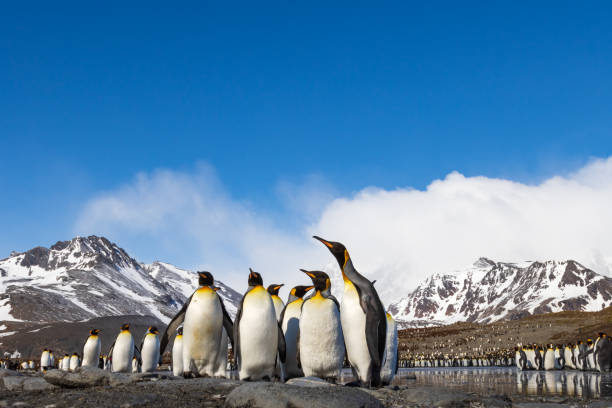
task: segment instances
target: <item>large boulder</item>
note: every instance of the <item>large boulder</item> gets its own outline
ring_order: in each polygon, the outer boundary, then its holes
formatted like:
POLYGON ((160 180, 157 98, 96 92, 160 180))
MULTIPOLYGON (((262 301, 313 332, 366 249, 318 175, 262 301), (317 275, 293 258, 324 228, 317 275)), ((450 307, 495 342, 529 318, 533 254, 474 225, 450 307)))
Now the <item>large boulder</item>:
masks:
POLYGON ((226 397, 225 406, 229 408, 356 408, 372 408, 383 407, 380 401, 373 396, 357 388, 352 388, 341 386, 300 386, 275 383, 256 382, 247 383, 236 388, 226 397))
POLYGON ((2 380, 5 388, 10 391, 37 391, 48 390, 56 387, 49 383, 40 377, 16 376, 5 376, 2 380))
POLYGON ((107 371, 98 368, 86 367, 80 367, 74 372, 69 372, 58 370, 49 370, 44 374, 44 378, 48 383, 65 388, 79 388, 96 386, 109 385, 111 382, 111 378, 112 374, 107 371))

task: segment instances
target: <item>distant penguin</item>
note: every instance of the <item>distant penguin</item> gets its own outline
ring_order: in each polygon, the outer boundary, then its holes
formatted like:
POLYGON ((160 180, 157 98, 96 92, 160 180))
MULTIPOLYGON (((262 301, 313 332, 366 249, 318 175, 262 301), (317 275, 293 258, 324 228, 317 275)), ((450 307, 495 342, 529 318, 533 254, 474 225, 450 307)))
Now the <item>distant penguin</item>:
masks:
POLYGON ((32 370, 35 369, 35 364, 33 360, 29 360, 28 363, 28 368, 32 370))
POLYGON ((612 342, 606 333, 601 333, 600 338, 594 351, 597 363, 597 367, 600 372, 609 372, 612 368, 612 342))
POLYGON ((340 312, 348 359, 351 365, 355 376, 361 385, 377 387, 381 385, 380 372, 385 349, 386 327, 386 314, 376 290, 370 281, 356 271, 347 250, 340 242, 329 242, 317 236, 313 237, 323 243, 335 257, 340 267, 344 282, 344 293, 340 307, 340 312))
POLYGON ((555 348, 554 354, 555 358, 555 369, 559 370, 563 370, 565 367, 565 357, 564 352, 562 346, 558 345, 555 348))
POLYGON ((287 302, 281 314, 281 327, 284 334, 286 345, 286 361, 282 366, 285 380, 297 377, 304 376, 302 369, 298 365, 297 359, 299 332, 299 323, 304 295, 315 286, 297 286, 291 289, 287 302))
POLYGON ((527 359, 527 368, 530 370, 534 370, 538 369, 538 366, 536 362, 536 350, 532 347, 534 346, 528 346, 525 352, 527 359))
POLYGON ((575 353, 576 357, 576 365, 577 369, 581 370, 585 370, 588 368, 587 365, 587 357, 588 347, 583 341, 579 341, 577 345, 577 349, 575 353))
POLYGON ((99 358, 101 350, 101 341, 99 337, 100 329, 92 329, 83 347, 83 356, 82 367, 98 367, 99 363, 99 358))
POLYGON ((566 344, 563 351, 564 355, 565 367, 567 368, 574 369, 576 368, 575 364, 575 360, 573 354, 573 345, 571 344, 566 344))
POLYGON ((40 362, 41 371, 44 371, 51 367, 49 350, 45 348, 42 353, 41 357, 40 362))
POLYGON ((219 350, 224 328, 230 335, 230 340, 234 345, 233 336, 233 324, 221 298, 213 288, 214 282, 213 275, 209 272, 204 271, 198 273, 198 289, 193 293, 167 327, 162 339, 159 352, 163 354, 170 338, 182 323, 183 325, 182 352, 183 356, 183 369, 185 375, 190 374, 196 376, 214 376, 218 366, 219 350))
POLYGON ((301 270, 312 279, 315 291, 313 295, 305 300, 302 305, 302 311, 300 319, 299 358, 305 376, 313 376, 336 382, 340 377, 345 355, 345 348, 338 301, 331 294, 331 282, 329 277, 325 272, 301 270))
POLYGON ((538 370, 543 370, 544 368, 544 363, 545 351, 538 345, 534 345, 533 348, 534 348, 535 356, 535 369, 538 370))
POLYGON ((596 369, 594 357, 594 344, 592 340, 588 338, 587 343, 587 354, 586 352, 587 360, 587 366, 588 370, 594 370, 596 369))
POLYGON ((130 372, 132 369, 132 361, 133 357, 139 357, 139 350, 135 347, 134 338, 129 330, 130 324, 122 324, 121 330, 112 346, 111 347, 108 354, 111 362, 111 372, 130 372))
POLYGON ((132 358, 131 369, 131 373, 139 373, 140 371, 140 365, 138 359, 135 357, 132 358))
POLYGON ((66 353, 62 359, 62 368, 61 366, 62 371, 69 371, 70 369, 70 362, 71 358, 70 355, 67 354, 66 353))
POLYGON ((398 340, 398 334, 397 325, 392 316, 388 313, 386 313, 387 321, 387 331, 385 343, 385 354, 383 360, 383 366, 381 372, 381 379, 383 384, 386 385, 390 384, 397 372, 399 359, 398 340))
POLYGON ((49 350, 49 368, 51 368, 55 367, 56 361, 55 362, 55 357, 52 350, 49 350))
POLYGON ((69 365, 69 370, 71 371, 75 371, 80 365, 80 358, 79 356, 75 351, 70 358, 69 365))
POLYGON ((160 349, 159 330, 154 326, 150 326, 147 331, 144 338, 140 349, 141 355, 141 371, 144 373, 152 372, 156 371, 160 360, 160 349))
POLYGON ((183 353, 182 349, 183 341, 183 328, 181 327, 177 329, 177 334, 175 338, 172 350, 172 370, 174 376, 179 376, 183 375, 184 370, 183 369, 183 353))
POLYGON ((274 376, 277 353, 280 357, 281 363, 285 363, 285 343, 284 336, 277 320, 273 302, 270 295, 264 287, 261 275, 251 269, 248 280, 248 288, 241 301, 234 325, 234 334, 235 356, 238 367, 239 376, 240 380, 253 380, 270 379, 274 376))
POLYGON ((551 344, 550 343, 546 349, 544 356, 544 369, 547 370, 554 370, 555 368, 555 350, 551 344))
POLYGON ((278 295, 280 288, 285 284, 272 284, 268 286, 267 290, 271 297, 274 304, 275 311, 276 315, 278 321, 280 321, 280 317, 283 309, 284 309, 284 304, 282 300, 278 295))

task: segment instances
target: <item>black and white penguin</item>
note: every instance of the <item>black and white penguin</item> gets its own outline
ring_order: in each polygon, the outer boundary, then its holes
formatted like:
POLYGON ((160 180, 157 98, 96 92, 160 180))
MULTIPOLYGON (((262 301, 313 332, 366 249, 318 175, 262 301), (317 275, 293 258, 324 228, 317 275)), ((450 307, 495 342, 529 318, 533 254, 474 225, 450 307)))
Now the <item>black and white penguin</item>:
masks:
POLYGON ((141 372, 145 373, 156 371, 160 361, 160 349, 159 330, 154 326, 150 326, 145 335, 140 349, 141 353, 141 372))
POLYGON ((134 356, 132 359, 131 372, 134 373, 139 373, 140 371, 140 364, 137 358, 134 356))
POLYGON ((565 367, 565 357, 563 349, 561 345, 557 345, 555 348, 554 352, 555 362, 555 369, 560 370, 564 369, 565 367))
POLYGON ((199 288, 193 293, 167 327, 161 341, 160 354, 164 352, 170 338, 182 323, 183 327, 182 348, 184 374, 199 376, 214 376, 218 368, 219 351, 224 329, 230 336, 230 340, 234 345, 233 336, 233 324, 221 298, 214 289, 214 278, 210 272, 198 272, 199 288))
POLYGON ((121 326, 121 329, 115 341, 111 346, 108 355, 110 359, 111 369, 112 372, 131 372, 132 368, 132 359, 135 357, 140 358, 140 352, 135 345, 134 338, 129 329, 130 325, 126 323, 121 326))
POLYGON ((597 363, 597 369, 601 372, 609 372, 612 367, 612 342, 606 333, 600 333, 598 341, 594 351, 595 355, 595 359, 597 363))
POLYGON ((375 288, 369 280, 357 272, 347 250, 341 243, 328 241, 316 236, 314 238, 323 243, 335 257, 340 267, 344 282, 344 292, 340 309, 342 326, 348 358, 356 378, 361 385, 378 387, 382 384, 380 374, 385 347, 386 329, 386 314, 375 288))
POLYGON ((71 371, 75 371, 80 365, 80 358, 78 354, 79 353, 74 352, 70 358, 69 363, 69 370, 71 371))
POLYGON ((564 347, 563 351, 564 355, 565 367, 572 369, 576 369, 573 353, 573 345, 571 344, 566 344, 564 347))
POLYGON ((277 352, 283 364, 285 360, 285 339, 277 319, 272 298, 264 287, 261 275, 251 269, 248 280, 248 288, 242 299, 241 303, 238 309, 234 329, 235 356, 240 380, 252 380, 271 379, 274 375, 277 352))
POLYGON ((285 380, 297 377, 300 377, 304 375, 302 370, 299 366, 297 360, 299 332, 299 324, 304 295, 315 286, 296 286, 290 290, 287 302, 281 314, 281 327, 284 334, 286 345, 286 360, 282 367, 284 378, 285 380))
POLYGON ((40 365, 41 371, 44 371, 51 367, 50 360, 50 355, 49 351, 46 347, 41 354, 40 365))
POLYGON ((177 334, 174 340, 172 351, 172 370, 174 376, 180 376, 184 374, 183 365, 183 353, 182 349, 183 341, 183 327, 178 327, 177 334))
POLYGON ((299 349, 298 357, 305 376, 312 376, 322 378, 335 383, 340 376, 345 356, 345 348, 338 301, 331 294, 331 282, 326 272, 301 270, 312 279, 315 293, 303 302, 300 320, 299 349))
POLYGON ((385 351, 381 373, 381 379, 383 384, 386 385, 390 384, 397 372, 398 368, 399 355, 398 342, 398 334, 397 325, 392 316, 388 313, 386 313, 387 323, 387 331, 385 343, 385 351))
POLYGON ((278 295, 280 288, 285 284, 273 284, 268 286, 267 290, 271 297, 274 304, 275 311, 276 315, 278 321, 280 321, 280 316, 284 308, 284 304, 282 300, 278 295))
POLYGON ((99 358, 101 350, 101 341, 99 337, 100 329, 93 329, 89 331, 89 335, 83 347, 83 356, 82 367, 98 367, 99 363, 99 358))
POLYGON ((71 357, 69 354, 65 354, 61 361, 61 370, 64 371, 69 371, 70 369, 70 363, 71 357))
POLYGON ((591 339, 587 339, 587 350, 586 354, 587 368, 589 370, 594 370, 596 369, 594 357, 594 344, 592 340, 591 339))

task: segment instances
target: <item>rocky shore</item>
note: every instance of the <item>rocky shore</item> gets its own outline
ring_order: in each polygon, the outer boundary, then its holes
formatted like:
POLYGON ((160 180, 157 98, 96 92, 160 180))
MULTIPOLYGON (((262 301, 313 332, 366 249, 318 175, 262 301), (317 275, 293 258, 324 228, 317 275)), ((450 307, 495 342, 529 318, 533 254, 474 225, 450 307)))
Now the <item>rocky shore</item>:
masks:
POLYGON ((376 389, 365 389, 329 384, 317 378, 300 378, 291 380, 284 384, 265 382, 243 382, 235 380, 206 378, 188 379, 172 376, 168 373, 138 374, 113 374, 99 369, 83 368, 74 373, 52 370, 43 375, 39 373, 20 373, 0 369, 0 407, 46 407, 50 408, 77 407, 160 407, 178 408, 185 407, 280 408, 421 407, 516 407, 529 408, 568 407, 589 407, 596 408, 612 406, 612 399, 601 399, 587 401, 561 397, 528 397, 520 395, 487 395, 479 393, 468 393, 437 386, 425 386, 412 384, 404 378, 403 384, 376 389))

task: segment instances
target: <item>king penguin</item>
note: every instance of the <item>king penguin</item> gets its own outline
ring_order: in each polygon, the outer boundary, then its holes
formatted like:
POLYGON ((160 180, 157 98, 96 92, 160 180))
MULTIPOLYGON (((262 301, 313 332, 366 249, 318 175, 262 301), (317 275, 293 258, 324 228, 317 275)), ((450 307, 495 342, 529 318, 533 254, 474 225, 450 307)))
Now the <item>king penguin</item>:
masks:
POLYGON ((45 348, 42 353, 40 361, 40 365, 41 371, 45 371, 46 370, 51 366, 50 361, 50 354, 49 349, 45 348))
POLYGON ((299 325, 304 295, 314 286, 296 286, 290 290, 287 302, 281 314, 280 320, 286 343, 286 360, 282 367, 285 380, 305 375, 297 363, 297 357, 299 333, 299 325))
POLYGON ((198 280, 199 288, 193 293, 167 327, 161 341, 160 354, 164 352, 170 338, 181 324, 183 324, 182 351, 184 375, 203 376, 213 376, 217 373, 220 343, 223 336, 223 330, 227 331, 233 346, 233 324, 221 298, 213 288, 214 282, 213 275, 209 272, 198 272, 198 280))
POLYGON ((69 363, 69 370, 74 372, 80 365, 80 358, 79 356, 75 351, 70 358, 69 363))
POLYGON ((172 370, 174 376, 179 376, 183 375, 182 344, 183 346, 183 328, 179 327, 177 330, 177 334, 174 340, 172 351, 172 370))
POLYGON ((101 350, 101 341, 99 337, 100 329, 93 329, 89 331, 89 335, 83 347, 83 356, 82 367, 98 367, 99 363, 99 358, 101 350))
POLYGON ((277 319, 280 323, 280 316, 284 308, 284 304, 282 300, 278 295, 280 288, 285 284, 273 284, 268 286, 267 291, 271 296, 274 306, 277 319))
POLYGON ((121 329, 115 341, 109 350, 108 356, 110 357, 111 365, 111 372, 130 372, 132 369, 132 361, 133 357, 139 357, 140 352, 135 346, 133 336, 129 329, 130 325, 126 323, 121 326, 121 329))
POLYGON ((385 353, 383 361, 383 366, 381 372, 381 379, 383 384, 386 385, 390 384, 392 380, 397 373, 398 369, 399 356, 398 341, 398 334, 397 325, 392 316, 388 313, 386 313, 387 323, 387 330, 385 344, 385 353))
POLYGON ((141 372, 146 373, 156 371, 160 361, 160 349, 159 330, 154 326, 150 326, 145 335, 140 349, 142 362, 141 367, 141 372))
POLYGON ((328 241, 319 237, 313 237, 324 244, 335 257, 340 267, 344 282, 344 292, 340 309, 341 320, 348 358, 355 377, 362 386, 371 386, 378 387, 382 384, 380 374, 385 349, 386 327, 386 314, 377 292, 372 283, 355 269, 347 249, 341 243, 328 241))
POLYGON ((301 270, 312 279, 315 291, 313 295, 305 300, 302 305, 302 311, 300 319, 299 350, 298 358, 305 376, 311 376, 323 378, 329 381, 336 382, 340 376, 345 355, 345 348, 338 301, 331 294, 331 282, 326 272, 301 270))
POLYGON ((241 301, 234 326, 235 356, 240 380, 257 380, 266 379, 271 380, 275 372, 275 364, 278 352, 281 362, 285 363, 285 339, 277 319, 271 296, 263 286, 263 281, 260 274, 250 269, 248 281, 248 288, 241 301))

